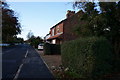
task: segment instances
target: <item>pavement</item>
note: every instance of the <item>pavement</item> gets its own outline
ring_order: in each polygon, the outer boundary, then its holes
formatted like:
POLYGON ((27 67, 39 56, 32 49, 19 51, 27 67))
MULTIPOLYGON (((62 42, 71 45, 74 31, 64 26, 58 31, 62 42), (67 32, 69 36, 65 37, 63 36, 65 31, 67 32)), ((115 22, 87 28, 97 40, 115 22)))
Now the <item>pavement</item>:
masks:
POLYGON ((54 78, 52 74, 47 67, 43 61, 40 56, 33 47, 27 44, 19 44, 21 45, 17 45, 10 47, 6 47, 2 49, 2 79, 4 80, 8 80, 8 79, 12 80, 16 80, 20 79, 25 80, 47 80, 45 79, 49 80, 53 80, 54 78))

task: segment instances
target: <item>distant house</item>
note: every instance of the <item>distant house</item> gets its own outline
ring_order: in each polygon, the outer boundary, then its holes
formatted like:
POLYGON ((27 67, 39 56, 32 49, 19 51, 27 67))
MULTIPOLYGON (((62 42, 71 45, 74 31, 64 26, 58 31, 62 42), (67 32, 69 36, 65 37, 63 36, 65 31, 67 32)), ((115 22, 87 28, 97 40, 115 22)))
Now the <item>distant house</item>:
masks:
POLYGON ((44 38, 45 41, 53 44, 62 44, 63 42, 73 40, 77 38, 78 36, 74 33, 73 29, 74 29, 75 26, 76 28, 78 21, 79 23, 79 19, 80 15, 84 12, 80 11, 77 13, 74 12, 76 11, 72 11, 68 10, 66 16, 67 18, 61 21, 51 28, 50 29, 49 35, 48 33, 44 38))

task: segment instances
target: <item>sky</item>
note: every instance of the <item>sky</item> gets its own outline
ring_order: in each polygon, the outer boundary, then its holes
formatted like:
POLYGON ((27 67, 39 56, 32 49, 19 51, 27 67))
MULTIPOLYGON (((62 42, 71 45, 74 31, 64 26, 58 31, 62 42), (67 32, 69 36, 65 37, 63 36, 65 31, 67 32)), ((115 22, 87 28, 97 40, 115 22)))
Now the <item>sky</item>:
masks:
POLYGON ((27 37, 26 37, 28 33, 29 32, 31 32, 29 31, 33 32, 34 36, 39 36, 43 38, 45 35, 49 33, 51 27, 53 26, 62 20, 66 18, 67 9, 68 10, 72 10, 76 11, 74 8, 73 10, 72 3, 68 2, 10 2, 8 3, 10 7, 10 8, 14 10, 16 14, 19 18, 19 22, 20 22, 22 27, 22 31, 21 35, 18 35, 18 37, 21 37, 25 39, 26 41, 27 37))

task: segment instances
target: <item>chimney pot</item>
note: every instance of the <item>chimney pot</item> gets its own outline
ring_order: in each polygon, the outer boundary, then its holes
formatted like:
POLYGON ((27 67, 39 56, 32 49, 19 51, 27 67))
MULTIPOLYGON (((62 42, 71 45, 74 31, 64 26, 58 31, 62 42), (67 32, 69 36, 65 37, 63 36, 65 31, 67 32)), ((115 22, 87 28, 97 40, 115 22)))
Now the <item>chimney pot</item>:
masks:
POLYGON ((75 11, 68 10, 66 16, 68 18, 74 15, 75 13, 75 11))

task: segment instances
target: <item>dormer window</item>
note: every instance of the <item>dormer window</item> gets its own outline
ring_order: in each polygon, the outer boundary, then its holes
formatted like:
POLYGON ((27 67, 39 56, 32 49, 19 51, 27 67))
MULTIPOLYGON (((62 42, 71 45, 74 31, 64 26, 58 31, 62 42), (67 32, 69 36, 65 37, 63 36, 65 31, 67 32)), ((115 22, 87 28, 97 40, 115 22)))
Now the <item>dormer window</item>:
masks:
POLYGON ((54 29, 52 29, 52 36, 54 36, 54 29))
POLYGON ((57 33, 59 33, 60 32, 59 25, 57 28, 57 33))
POLYGON ((58 34, 60 31, 58 27, 57 32, 58 34))

